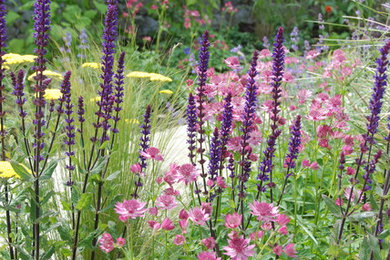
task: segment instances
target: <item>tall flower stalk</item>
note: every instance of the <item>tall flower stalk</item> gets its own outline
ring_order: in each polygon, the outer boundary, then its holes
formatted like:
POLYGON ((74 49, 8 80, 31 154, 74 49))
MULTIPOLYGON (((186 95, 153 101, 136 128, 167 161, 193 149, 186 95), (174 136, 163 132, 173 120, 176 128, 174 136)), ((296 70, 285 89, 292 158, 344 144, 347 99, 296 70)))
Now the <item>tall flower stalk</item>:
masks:
MULTIPOLYGON (((351 180, 352 183, 346 208, 343 214, 338 234, 336 243, 339 244, 342 238, 345 223, 347 218, 353 211, 350 212, 352 204, 352 196, 357 183, 358 183, 358 178, 360 171, 364 164, 363 158, 365 153, 367 156, 367 167, 372 167, 371 157, 372 153, 372 148, 375 143, 374 135, 377 133, 382 105, 384 101, 382 101, 387 83, 387 77, 386 73, 389 60, 388 62, 387 56, 390 50, 390 41, 387 41, 384 46, 380 50, 380 56, 377 60, 377 70, 374 79, 374 86, 372 90, 372 95, 369 103, 370 115, 367 117, 366 132, 363 136, 364 140, 360 147, 360 157, 356 160, 357 164, 357 168, 355 174, 351 180)), ((363 191, 369 189, 367 187, 369 176, 364 176, 363 191)), ((376 161, 378 156, 377 154, 373 160, 376 161)), ((367 171, 366 174, 370 174, 367 171)))
POLYGON ((242 121, 243 121, 241 129, 242 134, 241 139, 241 159, 240 163, 241 167, 241 172, 238 177, 239 181, 239 192, 238 194, 239 202, 236 209, 238 211, 241 207, 241 214, 243 217, 242 221, 242 225, 244 225, 244 199, 246 195, 245 192, 246 187, 245 184, 249 178, 250 174, 251 166, 251 162, 249 158, 251 153, 249 143, 248 141, 253 128, 253 118, 255 114, 257 106, 257 87, 255 79, 258 73, 256 67, 257 67, 258 53, 256 50, 253 55, 252 59, 248 73, 248 78, 246 86, 245 103, 244 111, 242 117, 242 121))
POLYGON ((284 31, 282 27, 280 27, 275 37, 274 48, 272 58, 273 56, 272 79, 272 108, 270 117, 271 123, 271 133, 267 141, 267 147, 264 153, 264 158, 259 167, 260 172, 258 176, 260 183, 257 197, 264 187, 262 186, 265 181, 269 180, 270 196, 271 204, 273 201, 273 188, 274 186, 272 172, 273 174, 273 160, 275 149, 276 141, 281 132, 278 128, 279 115, 280 109, 280 99, 282 90, 281 87, 284 71, 284 65, 285 53, 283 44, 284 40, 283 35, 284 31))
MULTIPOLYGON (((7 36, 7 30, 5 18, 7 14, 5 5, 4 0, 0 0, 0 131, 1 153, 1 161, 5 161, 6 157, 5 138, 7 134, 4 124, 4 118, 6 113, 3 107, 5 99, 4 91, 5 89, 3 82, 5 76, 4 74, 5 70, 3 66, 4 61, 3 56, 5 53, 4 48, 8 45, 6 44, 7 36)), ((7 238, 9 246, 10 259, 15 259, 15 249, 12 245, 12 241, 13 241, 11 236, 12 230, 11 216, 8 207, 10 201, 9 196, 9 188, 8 181, 6 181, 5 185, 5 189, 4 196, 5 194, 6 212, 7 238)))
POLYGON ((201 173, 200 175, 203 179, 204 195, 208 195, 206 180, 207 174, 205 170, 205 160, 204 155, 205 149, 204 144, 205 140, 204 119, 205 113, 205 109, 204 105, 206 100, 205 92, 205 88, 208 76, 207 77, 207 72, 209 64, 209 48, 210 44, 209 39, 209 34, 206 30, 202 38, 200 51, 199 52, 198 82, 198 86, 196 90, 196 97, 198 113, 198 129, 199 137, 197 141, 199 145, 198 152, 200 156, 199 163, 201 167, 201 173))
POLYGON ((35 61, 35 65, 33 69, 35 72, 34 78, 35 82, 33 89, 35 93, 34 106, 35 104, 35 118, 33 122, 35 126, 33 147, 34 151, 34 155, 33 159, 34 163, 33 168, 33 174, 35 178, 34 185, 35 198, 34 199, 35 209, 34 213, 33 234, 34 248, 33 256, 36 260, 40 260, 40 216, 41 212, 40 203, 40 185, 39 181, 40 173, 40 162, 43 160, 42 151, 45 145, 44 140, 44 134, 43 129, 45 125, 44 114, 43 109, 46 103, 44 98, 45 90, 50 82, 43 74, 43 72, 46 68, 46 60, 45 56, 47 52, 46 48, 48 44, 50 25, 50 0, 37 0, 34 5, 34 28, 35 32, 33 36, 35 38, 34 42, 37 48, 35 52, 38 56, 35 61))

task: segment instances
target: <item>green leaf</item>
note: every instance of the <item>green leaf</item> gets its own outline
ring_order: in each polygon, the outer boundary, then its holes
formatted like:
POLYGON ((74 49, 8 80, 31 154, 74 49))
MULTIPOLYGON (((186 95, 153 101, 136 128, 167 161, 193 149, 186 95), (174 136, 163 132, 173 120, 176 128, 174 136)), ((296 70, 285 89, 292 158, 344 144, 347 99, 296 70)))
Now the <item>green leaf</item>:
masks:
POLYGON ((91 174, 95 174, 100 173, 107 162, 108 158, 109 157, 104 157, 99 159, 97 164, 95 166, 90 172, 91 174))
POLYGON ((106 5, 101 3, 98 2, 100 1, 94 0, 93 2, 96 8, 100 13, 104 14, 106 11, 106 5))
POLYGON ((76 205, 75 209, 82 210, 86 208, 91 205, 92 201, 92 193, 86 193, 82 194, 80 199, 76 205))
POLYGON ((369 245, 367 237, 365 237, 362 242, 360 246, 359 258, 362 259, 369 259, 370 249, 370 245, 369 245))
POLYGON ((120 172, 121 171, 117 171, 113 173, 106 178, 107 181, 110 181, 115 179, 119 176, 120 172))
POLYGON ((65 241, 71 241, 72 239, 71 234, 70 236, 71 231, 69 227, 65 224, 63 224, 59 226, 57 230, 58 230, 59 233, 62 240, 65 241))
POLYGON ((92 19, 96 16, 97 12, 96 10, 89 10, 85 11, 83 15, 91 19, 92 19))
POLYGON ((341 215, 340 208, 336 205, 334 201, 325 195, 322 196, 322 197, 330 211, 337 216, 340 216, 341 215))
POLYGON ((193 5, 197 3, 197 0, 186 0, 187 7, 188 6, 189 6, 193 5))
POLYGON ((55 252, 55 246, 51 246, 49 250, 41 257, 41 260, 46 260, 51 258, 51 257, 55 252))
POLYGON ((13 11, 8 11, 6 18, 7 26, 9 26, 13 24, 16 20, 20 18, 20 15, 13 11))
POLYGON ((380 252, 379 241, 377 238, 370 234, 369 235, 368 240, 371 251, 373 253, 374 259, 374 260, 378 260, 382 259, 380 252))
POLYGON ((375 217, 376 214, 375 213, 371 211, 366 211, 368 212, 363 212, 355 213, 349 216, 350 219, 355 221, 359 221, 367 218, 375 217))
POLYGON ((384 239, 390 235, 390 229, 387 229, 383 231, 379 234, 378 238, 380 239, 384 239))
POLYGON ((51 179, 52 175, 58 164, 59 159, 57 159, 52 161, 51 161, 48 165, 46 169, 44 170, 42 174, 39 178, 41 180, 46 180, 51 179))
POLYGON ((16 162, 11 162, 11 164, 16 173, 24 180, 27 181, 32 181, 33 179, 33 177, 31 173, 29 173, 27 169, 20 164, 16 162))

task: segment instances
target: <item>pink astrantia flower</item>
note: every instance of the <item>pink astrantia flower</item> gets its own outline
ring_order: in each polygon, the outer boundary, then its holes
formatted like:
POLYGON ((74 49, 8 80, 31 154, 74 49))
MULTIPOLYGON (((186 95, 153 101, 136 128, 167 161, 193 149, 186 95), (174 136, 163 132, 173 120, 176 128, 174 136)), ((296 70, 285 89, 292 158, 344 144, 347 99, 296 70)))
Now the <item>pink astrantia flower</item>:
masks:
POLYGON ((283 250, 286 255, 290 257, 297 257, 297 253, 294 247, 294 244, 290 243, 292 244, 288 244, 283 250))
POLYGON ((169 218, 165 218, 161 224, 161 228, 168 231, 174 229, 174 227, 175 227, 173 223, 169 218))
POLYGON ((206 238, 201 241, 204 246, 209 249, 214 249, 216 245, 216 242, 214 238, 212 237, 208 237, 210 238, 206 238))
POLYGON ((278 256, 280 256, 282 254, 283 250, 281 246, 279 245, 277 245, 273 248, 273 252, 278 256))
POLYGON ((132 173, 140 173, 142 169, 141 168, 140 164, 136 163, 138 164, 135 164, 131 165, 130 169, 132 173))
POLYGON ((279 214, 277 217, 276 222, 281 226, 283 226, 289 223, 290 222, 290 218, 287 216, 283 214, 279 214))
POLYGON ((118 238, 117 239, 116 243, 119 247, 123 247, 125 245, 126 241, 124 238, 120 237, 118 238))
POLYGON ((112 236, 108 233, 103 233, 99 241, 99 246, 101 250, 107 253, 111 252, 114 248, 114 242, 112 236))
POLYGON ((149 227, 150 227, 155 230, 157 230, 161 228, 161 224, 156 221, 150 220, 148 222, 149 227))
POLYGON ((282 234, 283 235, 287 235, 288 233, 287 227, 286 226, 282 226, 278 231, 278 233, 282 234))
POLYGON ((156 216, 158 215, 158 211, 157 207, 151 207, 153 208, 149 208, 149 211, 148 209, 149 214, 156 216))
POLYGON ((184 209, 182 209, 179 213, 179 218, 183 220, 187 220, 189 216, 187 211, 184 209))
POLYGON ((257 219, 260 221, 274 221, 278 214, 278 207, 275 207, 271 204, 265 203, 267 202, 262 202, 254 201, 251 205, 250 203, 251 214, 258 217, 257 219))
POLYGON ((195 181, 198 175, 198 172, 195 166, 191 164, 183 164, 182 166, 178 167, 178 172, 177 181, 180 182, 184 182, 186 186, 187 185, 195 181))
POLYGON ((120 215, 119 218, 122 222, 126 222, 129 218, 134 219, 138 217, 143 217, 144 213, 147 209, 145 207, 146 203, 144 202, 140 202, 137 200, 133 199, 131 200, 126 200, 125 199, 123 203, 118 202, 116 203, 115 208, 116 213, 120 215))
POLYGON ((223 177, 222 176, 218 176, 216 182, 216 183, 218 187, 223 189, 227 188, 227 186, 225 182, 223 177))
POLYGON ((254 255, 255 251, 252 249, 256 246, 254 245, 249 245, 250 241, 250 239, 246 239, 243 236, 239 237, 234 237, 230 240, 228 240, 228 246, 223 247, 223 249, 227 252, 223 254, 230 256, 232 259, 239 260, 245 260, 254 255))
POLYGON ((362 210, 365 211, 371 211, 372 209, 370 205, 370 203, 366 203, 362 205, 362 210))
POLYGON ((168 210, 173 208, 177 206, 177 203, 175 197, 170 195, 162 195, 158 197, 156 201, 156 206, 162 210, 168 210))
POLYGON ((221 258, 217 257, 215 253, 216 252, 211 252, 206 251, 199 253, 197 257, 198 260, 221 260, 221 258))
POLYGON ((190 219, 195 223, 202 226, 210 219, 210 215, 206 213, 207 212, 203 209, 199 208, 193 208, 193 209, 189 211, 189 219, 190 219))
POLYGON ((262 231, 256 231, 258 232, 254 232, 250 234, 250 239, 254 241, 258 240, 260 238, 264 235, 264 232, 262 231))
POLYGON ((150 147, 145 150, 145 152, 143 151, 140 152, 141 155, 147 159, 153 159, 157 161, 163 161, 163 157, 160 153, 160 150, 158 148, 154 147, 150 147))
POLYGON ((179 221, 179 225, 181 229, 183 234, 185 234, 188 232, 186 231, 188 224, 188 220, 186 219, 182 219, 180 220, 179 221))
POLYGON ((337 198, 335 201, 335 203, 338 207, 339 206, 343 205, 343 200, 341 198, 337 198))
POLYGON ((176 235, 173 242, 175 245, 180 245, 184 244, 186 240, 184 236, 182 235, 176 235))
POLYGON ((242 219, 242 215, 241 215, 236 212, 232 213, 234 214, 227 214, 225 218, 225 227, 235 229, 233 228, 237 228, 240 224, 241 226, 242 219))

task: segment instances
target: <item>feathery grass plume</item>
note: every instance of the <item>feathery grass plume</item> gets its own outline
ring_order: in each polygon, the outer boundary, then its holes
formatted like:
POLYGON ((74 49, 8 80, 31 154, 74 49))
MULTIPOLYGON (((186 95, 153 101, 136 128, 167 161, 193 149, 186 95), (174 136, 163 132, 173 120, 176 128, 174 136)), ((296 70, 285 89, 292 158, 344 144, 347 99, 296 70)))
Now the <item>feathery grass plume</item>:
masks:
POLYGON ((204 144, 205 140, 204 119, 205 114, 204 110, 205 96, 205 87, 208 76, 207 77, 207 72, 209 64, 209 48, 210 44, 209 39, 209 35, 208 31, 205 31, 202 38, 201 43, 201 47, 199 53, 199 65, 197 73, 198 73, 198 86, 196 90, 196 96, 197 94, 196 100, 198 104, 197 108, 198 110, 198 129, 199 137, 198 139, 199 147, 197 151, 200 155, 199 163, 201 167, 201 173, 200 175, 203 179, 204 195, 207 195, 207 187, 206 180, 207 174, 204 165, 205 161, 204 156, 205 149, 204 144))
MULTIPOLYGON (((374 77, 374 86, 369 104, 370 114, 367 118, 366 131, 363 135, 364 141, 360 146, 360 156, 356 160, 357 168, 354 175, 351 179, 352 185, 350 191, 346 208, 344 212, 340 226, 336 243, 340 244, 344 230, 344 226, 347 218, 351 213, 350 211, 352 204, 352 196, 357 183, 360 169, 366 162, 366 173, 363 177, 364 181, 363 186, 363 191, 365 191, 369 189, 369 183, 371 180, 369 175, 372 174, 372 170, 375 170, 375 165, 380 157, 382 152, 375 154, 373 159, 371 159, 373 146, 375 142, 374 136, 377 132, 380 116, 379 118, 383 102, 382 100, 385 92, 385 88, 387 84, 387 77, 386 73, 388 64, 389 62, 387 57, 390 50, 390 41, 387 41, 384 46, 380 50, 380 56, 377 60, 377 70, 374 77), (368 151, 367 160, 363 161, 364 154, 367 154, 368 151)), ((359 197, 358 202, 365 192, 362 192, 359 197)))

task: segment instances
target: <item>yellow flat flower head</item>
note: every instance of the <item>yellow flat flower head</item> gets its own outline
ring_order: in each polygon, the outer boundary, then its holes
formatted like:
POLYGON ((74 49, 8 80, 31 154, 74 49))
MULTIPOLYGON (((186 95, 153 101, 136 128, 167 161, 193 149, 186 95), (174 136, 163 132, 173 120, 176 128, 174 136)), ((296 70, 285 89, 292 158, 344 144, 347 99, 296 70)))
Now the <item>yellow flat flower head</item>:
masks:
POLYGON ((164 76, 160 74, 154 73, 150 73, 151 77, 150 78, 151 81, 155 81, 168 82, 172 82, 172 79, 168 77, 164 76))
POLYGON ((44 98, 47 100, 57 100, 62 97, 62 93, 61 92, 59 89, 46 89, 45 91, 44 98))
POLYGON ((167 89, 159 91, 159 93, 164 94, 168 94, 169 95, 173 94, 173 91, 169 90, 170 89, 167 89))
POLYGON ((96 69, 100 69, 101 68, 101 64, 93 62, 89 62, 87 63, 83 63, 82 66, 83 68, 87 68, 87 67, 96 69))
POLYGON ((129 124, 140 124, 140 123, 137 119, 131 118, 133 119, 125 119, 125 122, 129 124))
POLYGON ((101 97, 99 96, 93 98, 92 99, 91 97, 90 102, 94 102, 101 101, 101 97))
POLYGON ((9 53, 2 56, 5 61, 4 64, 6 65, 10 65, 24 63, 30 63, 34 62, 37 57, 38 56, 32 55, 23 55, 11 53, 9 53))
MULTIPOLYGON (((9 178, 14 177, 19 178, 21 177, 17 174, 9 161, 0 161, 0 178, 9 178)), ((31 172, 27 167, 22 164, 19 165, 23 166, 31 175, 31 172)))
MULTIPOLYGON (((63 80, 63 76, 59 73, 52 71, 48 70, 44 70, 46 71, 43 71, 43 75, 44 75, 50 78, 59 80, 63 80)), ((35 77, 36 73, 31 74, 27 79, 30 81, 33 81, 34 79, 34 75, 35 77)))
POLYGON ((150 78, 151 76, 151 74, 146 72, 137 71, 133 71, 126 75, 126 77, 133 78, 150 78))

